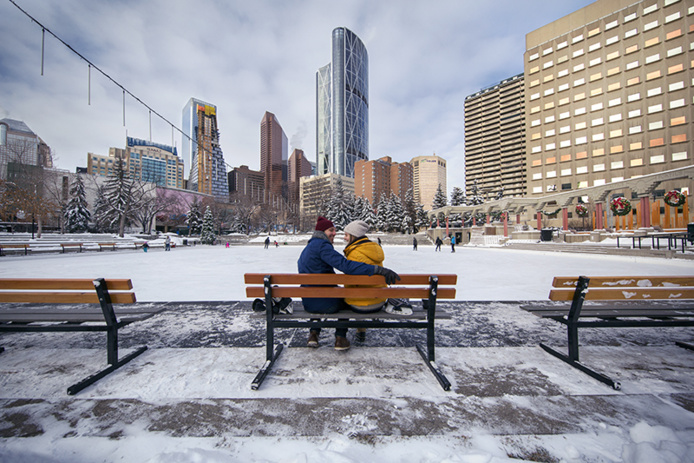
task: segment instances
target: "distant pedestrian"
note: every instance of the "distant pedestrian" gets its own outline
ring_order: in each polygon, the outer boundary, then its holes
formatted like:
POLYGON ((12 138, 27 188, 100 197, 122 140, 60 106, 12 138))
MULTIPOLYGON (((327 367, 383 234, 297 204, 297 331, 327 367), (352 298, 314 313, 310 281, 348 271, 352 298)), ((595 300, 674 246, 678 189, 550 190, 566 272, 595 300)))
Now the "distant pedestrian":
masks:
POLYGON ((413 251, 417 251, 418 249, 418 243, 416 237, 413 237, 413 251))
POLYGON ((265 244, 264 247, 266 249, 268 249, 270 241, 269 235, 267 238, 266 236, 266 239, 264 243, 265 244))
POLYGON ((377 237, 378 245, 381 246, 381 241, 380 237, 377 237))
POLYGON ((277 241, 275 239, 274 243, 275 247, 279 247, 279 245, 277 241))
POLYGON ((149 246, 147 242, 144 242, 142 248, 143 246, 143 251, 146 253, 148 250, 149 246))
POLYGON ((451 245, 452 253, 455 253, 455 249, 456 239, 454 234, 452 234, 451 237, 451 245))
POLYGON ((170 251, 171 249, 171 240, 170 236, 167 235, 165 241, 165 251, 170 251))
POLYGON ((230 247, 230 243, 227 241, 225 245, 227 249, 228 248, 230 247))
POLYGON ((440 237, 437 237, 435 243, 435 252, 437 251, 441 251, 441 247, 443 243, 443 242, 440 237))

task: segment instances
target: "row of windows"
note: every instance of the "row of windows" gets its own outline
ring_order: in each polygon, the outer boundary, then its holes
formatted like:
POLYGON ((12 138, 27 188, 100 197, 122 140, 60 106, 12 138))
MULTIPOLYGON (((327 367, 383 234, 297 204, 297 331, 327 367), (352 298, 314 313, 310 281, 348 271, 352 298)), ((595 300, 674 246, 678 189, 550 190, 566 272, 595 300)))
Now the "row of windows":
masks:
MULTIPOLYGON (((577 166, 574 170, 570 168, 566 168, 559 170, 559 176, 564 177, 574 175, 589 174, 589 166, 577 166)), ((665 163, 667 157, 663 154, 654 154, 648 158, 650 165, 665 163)), ((672 162, 688 160, 688 156, 686 151, 682 152, 672 153, 671 158, 672 162)), ((610 161, 610 170, 615 170, 622 169, 626 167, 625 161, 621 160, 610 161)), ((628 161, 629 167, 639 167, 645 165, 644 158, 635 158, 628 161)), ((592 164, 592 172, 602 172, 606 170, 607 164, 605 163, 592 164)), ((549 179, 557 177, 557 170, 551 170, 544 173, 544 178, 549 179)), ((532 174, 532 181, 543 180, 543 172, 537 172, 532 174)))
MULTIPOLYGON (((556 49, 551 46, 542 50, 543 57, 555 51, 559 51, 569 46, 569 41, 568 39, 556 45, 556 49)), ((679 10, 670 14, 665 17, 664 24, 668 24, 681 18, 683 16, 679 10)), ((654 20, 644 24, 643 32, 647 32, 658 27, 659 27, 659 20, 654 20)), ((623 25, 638 19, 638 14, 636 12, 626 15, 623 19, 623 25)), ((658 10, 657 3, 644 8, 643 13, 643 17, 658 10)), ((587 32, 587 37, 590 38, 597 35, 602 31, 598 25, 587 32)), ((624 39, 628 39, 638 34, 637 27, 624 32, 624 39)), ((618 20, 613 20, 605 25, 605 32, 615 28, 619 25, 618 20)), ((571 38, 571 45, 575 45, 585 39, 584 33, 571 38)), ((619 35, 614 36, 606 39, 606 46, 619 42, 619 35)), ((601 48, 600 42, 589 45, 589 52, 595 51, 601 48)), ((531 62, 540 58, 540 53, 538 52, 528 56, 528 61, 531 62)), ((682 0, 665 0, 664 8, 682 0)), ((694 7, 689 7, 687 11, 687 15, 694 14, 694 7)), ((548 67, 546 63, 542 66, 548 67)))

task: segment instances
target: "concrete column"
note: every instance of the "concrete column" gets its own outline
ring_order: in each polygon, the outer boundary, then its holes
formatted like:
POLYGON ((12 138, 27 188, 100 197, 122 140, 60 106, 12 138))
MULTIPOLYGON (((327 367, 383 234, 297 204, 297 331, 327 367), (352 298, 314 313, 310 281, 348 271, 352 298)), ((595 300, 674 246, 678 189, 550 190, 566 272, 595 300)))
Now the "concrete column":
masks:
POLYGON ((650 210, 651 208, 649 199, 646 195, 646 197, 640 197, 640 208, 639 221, 641 227, 651 227, 651 217, 650 210))
POLYGON ((568 230, 568 209, 569 208, 566 207, 562 208, 562 220, 563 228, 564 230, 568 230))
POLYGON ((537 211, 536 213, 537 221, 537 230, 541 230, 542 226, 541 223, 541 219, 542 215, 541 211, 537 211))
POLYGON ((596 203, 596 208, 595 212, 596 216, 596 224, 595 228, 598 229, 604 229, 603 210, 603 203, 599 202, 600 203, 596 203))
POLYGON ((503 215, 504 233, 504 237, 508 237, 508 213, 504 211, 503 215))
POLYGON ((449 234, 449 216, 446 216, 446 236, 450 235, 449 234))

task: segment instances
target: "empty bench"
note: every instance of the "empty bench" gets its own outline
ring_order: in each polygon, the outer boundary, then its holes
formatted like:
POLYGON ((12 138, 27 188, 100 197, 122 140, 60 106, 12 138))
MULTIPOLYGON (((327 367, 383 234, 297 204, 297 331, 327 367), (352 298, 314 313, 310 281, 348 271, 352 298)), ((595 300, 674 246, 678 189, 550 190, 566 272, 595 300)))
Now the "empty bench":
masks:
POLYGON ((274 331, 278 328, 397 328, 426 329, 426 348, 416 344, 417 350, 444 390, 450 390, 450 383, 441 371, 435 361, 435 318, 446 318, 446 314, 435 311, 438 299, 455 299, 457 275, 440 275, 400 274, 401 280, 391 287, 365 287, 319 286, 315 285, 360 285, 369 286, 386 284, 383 276, 331 274, 260 274, 244 274, 247 298, 264 298, 266 306, 266 361, 252 383, 252 389, 258 389, 282 351, 284 344, 274 345, 274 331), (295 303, 291 314, 275 314, 272 309, 272 297, 305 298, 408 298, 412 300, 413 311, 411 315, 388 314, 384 311, 364 314, 343 310, 333 314, 318 314, 305 312, 299 303, 295 303), (423 300, 419 305, 415 299, 423 300))
POLYGON ((10 244, 0 244, 0 256, 2 256, 6 255, 7 251, 11 249, 13 250, 16 249, 23 249, 24 251, 24 255, 27 255, 30 248, 30 244, 17 244, 14 243, 10 244))
POLYGON ((67 393, 73 395, 127 363, 145 351, 148 346, 143 346, 122 358, 118 358, 118 330, 133 322, 146 319, 163 310, 137 307, 125 308, 121 306, 116 314, 112 304, 125 305, 136 303, 136 297, 130 279, 106 279, 100 278, 95 280, 89 279, 0 279, 0 321, 0 332, 88 332, 97 331, 106 332, 107 363, 111 366, 67 388, 67 393))
MULTIPOLYGON (((566 325, 568 338, 568 355, 559 352, 541 343, 540 345, 544 350, 581 371, 618 390, 622 387, 619 382, 580 363, 578 328, 612 328, 685 327, 694 326, 694 276, 634 276, 588 277, 579 277, 555 277, 549 297, 551 301, 571 301, 570 306, 562 305, 524 305, 520 307, 540 317, 552 319, 566 325)), ((691 343, 676 342, 681 348, 694 349, 691 343)))
POLYGON ((69 248, 75 249, 75 248, 79 249, 79 252, 82 252, 83 243, 75 243, 72 242, 68 243, 60 243, 60 245, 62 249, 62 253, 65 253, 66 249, 71 249, 69 248))

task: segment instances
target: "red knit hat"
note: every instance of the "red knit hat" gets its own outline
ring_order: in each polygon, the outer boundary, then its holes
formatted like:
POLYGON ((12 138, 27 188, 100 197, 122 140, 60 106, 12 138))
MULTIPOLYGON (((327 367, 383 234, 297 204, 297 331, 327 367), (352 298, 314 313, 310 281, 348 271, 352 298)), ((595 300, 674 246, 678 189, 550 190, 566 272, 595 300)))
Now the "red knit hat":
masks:
POLYGON ((316 227, 315 225, 315 230, 322 231, 324 231, 330 228, 334 228, 334 224, 329 220, 321 216, 322 217, 318 217, 316 227))

